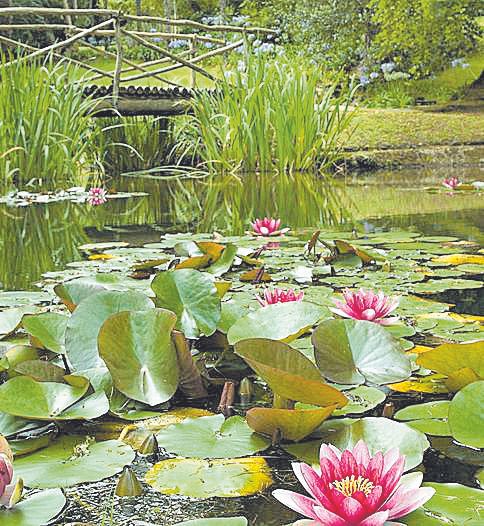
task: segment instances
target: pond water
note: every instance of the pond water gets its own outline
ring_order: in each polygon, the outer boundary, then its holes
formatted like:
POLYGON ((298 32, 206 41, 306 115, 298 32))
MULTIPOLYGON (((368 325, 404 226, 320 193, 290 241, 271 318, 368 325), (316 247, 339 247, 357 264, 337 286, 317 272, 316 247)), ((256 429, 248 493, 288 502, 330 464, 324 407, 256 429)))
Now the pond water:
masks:
MULTIPOLYGON (((61 202, 14 208, 0 204, 0 290, 36 290, 36 283, 47 273, 50 278, 84 257, 80 246, 90 243, 124 241, 133 246, 159 242, 162 232, 205 232, 215 230, 230 234, 242 234, 252 218, 267 215, 277 216, 294 229, 304 229, 305 240, 317 226, 327 226, 347 232, 353 229, 365 233, 387 231, 394 228, 419 232, 427 236, 452 236, 482 245, 484 241, 484 194, 432 192, 427 188, 439 186, 444 176, 458 175, 462 181, 484 180, 482 170, 478 167, 457 170, 453 169, 405 170, 348 175, 343 179, 326 180, 307 174, 288 176, 248 174, 239 178, 226 177, 218 180, 165 181, 154 178, 118 179, 110 184, 111 191, 146 192, 147 196, 109 200, 107 204, 94 208, 81 203, 61 202)), ((112 495, 116 478, 67 489, 68 506, 57 525, 77 521, 124 526, 141 525, 143 521, 166 525, 193 518, 244 515, 252 526, 280 526, 296 520, 297 516, 266 493, 248 498, 192 500, 177 495, 165 496, 147 486, 143 497, 118 499, 112 495)), ((435 482, 452 482, 475 486, 474 475, 477 467, 484 463, 483 451, 456 446, 449 437, 433 437, 423 460, 424 479, 435 482)), ((454 302, 456 311, 479 315, 483 309, 482 288, 432 295, 431 300, 454 302)), ((289 456, 277 447, 264 452, 264 457, 273 469, 274 487, 294 487, 295 480, 288 462, 289 456)), ((423 401, 422 395, 395 392, 383 386, 395 410, 423 401)), ((132 467, 142 480, 153 459, 137 458, 132 467)), ((366 416, 382 416, 382 405, 366 416)), ((212 398, 207 406, 213 410, 218 400, 212 398)), ((435 398, 449 399, 446 394, 435 398)))
POLYGON ((248 226, 249 220, 269 214, 278 217, 293 228, 329 225, 347 230, 349 226, 368 232, 378 229, 404 228, 430 235, 450 235, 484 244, 484 195, 461 193, 462 194, 433 193, 423 190, 429 187, 438 187, 443 177, 457 175, 464 181, 484 180, 483 168, 474 167, 465 169, 443 169, 383 171, 365 175, 357 174, 326 181, 307 174, 297 174, 293 177, 250 174, 239 178, 228 177, 215 181, 209 180, 161 181, 157 179, 122 178, 111 183, 110 188, 117 191, 148 192, 148 196, 111 200, 105 205, 97 208, 71 202, 60 202, 15 208, 0 204, 0 290, 35 290, 35 284, 45 272, 64 269, 68 263, 81 259, 80 246, 91 242, 126 241, 135 246, 157 241, 162 232, 213 231, 241 234, 248 226))

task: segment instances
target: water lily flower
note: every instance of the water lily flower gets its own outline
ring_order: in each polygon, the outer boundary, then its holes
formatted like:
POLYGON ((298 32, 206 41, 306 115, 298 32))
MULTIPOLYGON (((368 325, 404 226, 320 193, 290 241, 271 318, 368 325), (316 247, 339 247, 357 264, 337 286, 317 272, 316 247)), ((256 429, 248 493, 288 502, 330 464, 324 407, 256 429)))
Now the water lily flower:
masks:
POLYGON ((383 526, 386 522, 404 516, 420 507, 432 497, 435 492, 434 488, 421 488, 422 473, 403 474, 405 459, 396 448, 384 453, 378 452, 371 458, 367 445, 361 439, 352 450, 348 449, 342 452, 332 445, 322 443, 320 451, 321 475, 308 465, 303 463, 293 463, 292 467, 296 476, 311 497, 287 490, 278 489, 273 492, 273 496, 287 507, 313 520, 308 524, 315 526, 383 526))
POLYGON ((13 454, 5 438, 0 435, 0 507, 12 508, 17 503, 21 496, 23 484, 20 478, 18 481, 14 481, 13 463, 13 454))
POLYGON ((257 219, 252 223, 251 223, 253 230, 252 234, 260 236, 275 236, 283 234, 289 231, 289 228, 280 229, 281 221, 280 219, 277 219, 265 217, 264 219, 257 219))
POLYGON ((98 187, 94 187, 89 189, 88 195, 86 200, 90 205, 95 206, 101 205, 106 203, 107 199, 106 197, 107 193, 105 189, 98 187))
POLYGON ((255 297, 262 307, 265 307, 269 305, 278 303, 295 302, 301 302, 304 296, 304 291, 297 292, 293 289, 286 289, 276 288, 273 290, 266 288, 262 296, 255 297))
POLYGON ((352 292, 348 289, 343 290, 343 296, 345 301, 333 300, 337 308, 330 308, 331 311, 343 317, 374 322, 383 325, 389 325, 394 323, 398 320, 398 316, 390 317, 386 317, 398 307, 399 303, 399 298, 386 296, 381 290, 377 293, 371 290, 365 290, 362 288, 356 292, 352 292))
POLYGON ((460 184, 460 180, 456 177, 451 177, 449 178, 445 178, 442 183, 443 186, 451 190, 455 190, 460 184))

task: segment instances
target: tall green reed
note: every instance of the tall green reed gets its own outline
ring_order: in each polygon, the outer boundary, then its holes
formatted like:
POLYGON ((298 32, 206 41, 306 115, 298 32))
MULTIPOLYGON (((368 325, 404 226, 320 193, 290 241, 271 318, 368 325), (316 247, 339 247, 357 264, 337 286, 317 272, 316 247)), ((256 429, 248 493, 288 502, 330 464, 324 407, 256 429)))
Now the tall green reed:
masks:
POLYGON ((0 63, 0 184, 4 189, 13 187, 22 188, 27 186, 50 188, 68 185, 82 185, 94 174, 98 174, 102 168, 98 161, 98 150, 91 148, 94 137, 100 132, 89 116, 93 101, 88 98, 83 97, 81 84, 71 81, 79 76, 73 68, 62 62, 54 64, 50 61, 22 61, 6 65, 13 56, 3 56, 0 63))
POLYGON ((350 126, 352 114, 350 107, 352 90, 336 96, 335 86, 320 89, 321 73, 315 68, 284 61, 271 61, 258 57, 247 57, 244 67, 227 73, 214 92, 200 92, 193 101, 193 115, 187 118, 184 126, 180 129, 177 152, 197 158, 212 171, 270 171, 274 169, 281 171, 305 171, 328 167, 341 155, 342 136, 350 126))

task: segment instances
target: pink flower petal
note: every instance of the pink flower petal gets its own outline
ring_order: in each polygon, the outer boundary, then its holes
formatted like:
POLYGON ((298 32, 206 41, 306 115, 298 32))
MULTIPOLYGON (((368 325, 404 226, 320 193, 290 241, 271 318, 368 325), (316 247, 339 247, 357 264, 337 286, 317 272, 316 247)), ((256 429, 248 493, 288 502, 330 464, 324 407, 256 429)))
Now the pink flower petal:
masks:
POLYGON ((366 518, 365 520, 358 524, 358 526, 383 526, 385 523, 388 517, 388 512, 383 511, 385 512, 378 512, 366 518))
POLYGON ((340 514, 351 524, 359 524, 359 521, 364 518, 367 513, 365 513, 365 507, 357 500, 351 497, 347 497, 343 501, 340 514))
POLYGON ((409 491, 400 493, 398 488, 397 490, 389 501, 385 504, 383 508, 389 511, 389 519, 399 518, 408 514, 417 509, 430 500, 435 493, 434 488, 425 488, 421 488, 409 490, 409 491), (392 502, 396 503, 392 506, 391 506, 392 502))
POLYGON ((318 519, 313 508, 318 505, 315 501, 303 495, 288 490, 278 489, 272 492, 272 495, 283 504, 296 512, 313 519, 318 519))
POLYGON ((343 518, 336 514, 335 514, 321 506, 315 506, 314 511, 316 514, 316 518, 319 519, 320 523, 325 526, 349 526, 347 522, 343 518))

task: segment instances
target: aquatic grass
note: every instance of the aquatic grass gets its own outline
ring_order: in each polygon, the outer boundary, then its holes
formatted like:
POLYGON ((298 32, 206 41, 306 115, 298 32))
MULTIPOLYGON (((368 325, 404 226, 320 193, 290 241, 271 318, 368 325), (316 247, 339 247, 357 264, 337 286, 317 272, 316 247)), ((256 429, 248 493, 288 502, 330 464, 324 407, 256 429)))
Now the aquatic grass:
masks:
POLYGON ((170 120, 164 117, 113 117, 109 118, 98 118, 95 123, 100 129, 101 133, 96 134, 96 146, 103 154, 101 161, 104 170, 111 175, 117 175, 129 172, 149 170, 164 163, 172 147, 171 131, 172 125, 170 120))
POLYGON ((32 186, 41 184, 45 187, 52 188, 68 185, 83 185, 94 172, 98 172, 100 168, 97 164, 97 150, 92 147, 93 137, 100 132, 93 124, 89 114, 93 104, 92 100, 83 96, 82 86, 69 81, 75 74, 75 69, 62 62, 54 64, 50 61, 21 61, 6 66, 10 56, 2 56, 0 66, 0 170, 2 174, 0 181, 4 188, 32 186))
POLYGON ((306 171, 329 166, 340 156, 341 136, 350 126, 352 114, 349 106, 353 93, 351 89, 337 96, 334 85, 320 89, 320 74, 317 69, 283 61, 269 61, 260 57, 248 57, 241 68, 226 73, 214 92, 199 92, 192 102, 193 115, 189 116, 178 133, 178 154, 182 149, 185 155, 200 159, 212 171, 234 172, 239 171, 306 171))

